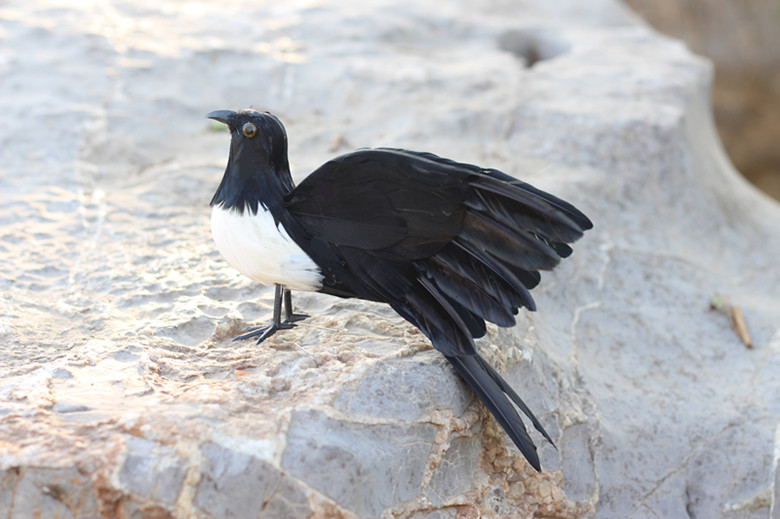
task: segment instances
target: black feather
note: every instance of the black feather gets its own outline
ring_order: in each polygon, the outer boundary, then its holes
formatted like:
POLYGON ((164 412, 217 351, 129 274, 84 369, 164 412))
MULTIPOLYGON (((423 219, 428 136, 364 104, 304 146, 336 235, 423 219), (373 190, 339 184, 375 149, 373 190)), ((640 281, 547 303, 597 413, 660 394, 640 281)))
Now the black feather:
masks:
POLYGON ((456 242, 448 245, 433 257, 430 260, 455 273, 469 282, 479 286, 502 304, 515 308, 533 305, 533 301, 523 282, 508 269, 491 270, 483 257, 485 253, 473 255, 466 249, 460 247, 456 242))
POLYGON ((523 183, 518 184, 502 182, 490 177, 482 177, 474 186, 480 190, 508 198, 523 206, 523 210, 528 212, 532 215, 547 219, 556 226, 561 233, 568 231, 572 233, 570 238, 564 241, 574 241, 582 235, 583 230, 592 227, 592 223, 577 210, 572 211, 557 202, 562 202, 551 195, 547 197, 538 196, 541 191, 535 189, 529 190, 530 185, 523 183))
POLYGON ((549 435, 533 413, 519 396, 499 374, 481 357, 477 356, 478 361, 482 367, 491 377, 505 394, 510 397, 512 401, 516 404, 531 421, 537 431, 541 433, 554 448, 556 446, 549 435))
POLYGON ((500 386, 490 372, 485 369, 486 364, 478 355, 470 356, 445 356, 457 372, 468 384, 486 406, 528 461, 537 471, 542 471, 535 445, 528 434, 522 421, 504 392, 501 385, 506 386, 504 381, 500 386))
POLYGON ((507 267, 522 283, 526 289, 530 290, 534 288, 538 285, 541 280, 541 275, 538 271, 534 270, 527 270, 515 267, 508 265, 507 267))
MULTIPOLYGON (((494 169, 482 169, 483 174, 499 181, 504 184, 510 185, 519 190, 537 199, 545 202, 567 216, 581 231, 590 230, 593 226, 592 222, 580 211, 571 204, 551 194, 541 190, 527 183, 494 169)), ((550 212, 542 209, 542 214, 550 212)))
POLYGON ((469 310, 459 303, 448 296, 448 300, 470 331, 472 338, 476 339, 484 336, 487 330, 485 320, 469 310))
POLYGON ((506 263, 520 268, 532 270, 543 269, 548 270, 553 268, 559 261, 559 257, 551 247, 525 231, 512 229, 501 224, 489 216, 468 212, 464 220, 464 225, 459 237, 479 248, 488 251, 497 258, 506 263))
POLYGON ((570 242, 579 238, 582 233, 580 229, 571 229, 566 221, 563 225, 558 221, 550 218, 535 211, 529 211, 527 207, 510 198, 500 196, 484 190, 476 189, 475 196, 465 200, 465 205, 473 212, 489 216, 493 219, 508 227, 518 229, 524 229, 534 234, 542 236, 548 241, 570 242))
POLYGON ((439 261, 435 257, 430 260, 423 262, 415 262, 422 274, 431 279, 442 293, 482 318, 501 326, 513 326, 515 322, 510 303, 497 300, 493 293, 500 298, 501 296, 496 287, 484 286, 464 277, 454 270, 447 268, 445 264, 439 261))

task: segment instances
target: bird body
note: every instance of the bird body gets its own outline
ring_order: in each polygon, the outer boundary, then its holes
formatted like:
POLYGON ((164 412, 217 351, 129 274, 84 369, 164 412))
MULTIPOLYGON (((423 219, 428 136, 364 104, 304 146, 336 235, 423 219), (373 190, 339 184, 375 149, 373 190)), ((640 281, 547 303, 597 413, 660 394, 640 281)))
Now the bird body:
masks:
POLYGON ((539 270, 548 270, 573 251, 567 244, 576 240, 593 224, 571 204, 497 170, 459 163, 427 153, 385 148, 359 150, 330 160, 294 187, 289 170, 286 133, 279 119, 265 111, 215 111, 207 116, 227 124, 231 132, 231 149, 226 171, 212 201, 212 229, 217 246, 231 265, 256 281, 277 285, 273 324, 254 328, 239 339, 260 336, 258 343, 277 330, 290 327, 303 316, 293 314, 289 288, 386 303, 425 334, 485 404, 534 468, 541 470, 535 446, 514 406, 520 409, 547 440, 552 441, 536 417, 498 373, 478 355, 474 340, 486 334, 486 320, 502 326, 513 326, 518 308, 536 309, 529 291, 540 281, 539 270), (288 319, 281 321, 282 299, 288 319))

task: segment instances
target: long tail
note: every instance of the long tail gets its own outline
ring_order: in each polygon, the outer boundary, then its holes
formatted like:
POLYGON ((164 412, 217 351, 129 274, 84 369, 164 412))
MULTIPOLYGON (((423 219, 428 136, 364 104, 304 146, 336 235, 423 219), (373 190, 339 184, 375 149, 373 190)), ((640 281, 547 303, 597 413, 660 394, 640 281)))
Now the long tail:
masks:
POLYGON ((478 355, 445 356, 458 373, 469 385, 491 412, 495 418, 529 462, 538 471, 542 471, 535 445, 529 435, 522 420, 513 406, 512 401, 528 416, 537 430, 554 446, 550 437, 541 424, 520 398, 492 367, 478 355))

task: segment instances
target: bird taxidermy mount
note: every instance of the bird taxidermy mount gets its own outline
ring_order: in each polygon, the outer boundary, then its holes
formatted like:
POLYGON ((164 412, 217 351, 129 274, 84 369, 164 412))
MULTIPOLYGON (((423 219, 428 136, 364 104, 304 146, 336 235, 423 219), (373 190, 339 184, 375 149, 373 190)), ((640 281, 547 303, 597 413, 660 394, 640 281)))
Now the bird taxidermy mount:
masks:
POLYGON ((519 408, 552 445, 549 434, 515 391, 477 352, 474 340, 486 334, 485 320, 507 328, 514 325, 518 308, 536 309, 530 292, 540 281, 539 270, 550 270, 573 252, 570 245, 592 227, 591 221, 573 205, 502 172, 460 163, 428 153, 388 148, 362 149, 331 159, 295 186, 290 172, 286 131, 279 119, 270 113, 248 109, 239 111, 219 110, 206 115, 227 125, 231 135, 230 152, 226 169, 212 201, 212 235, 219 251, 231 266, 255 281, 276 287, 272 323, 248 328, 237 339, 257 338, 258 344, 279 330, 288 329, 307 316, 293 313, 290 289, 386 303, 423 333, 479 397, 533 467, 541 471, 537 449, 515 407, 519 408))

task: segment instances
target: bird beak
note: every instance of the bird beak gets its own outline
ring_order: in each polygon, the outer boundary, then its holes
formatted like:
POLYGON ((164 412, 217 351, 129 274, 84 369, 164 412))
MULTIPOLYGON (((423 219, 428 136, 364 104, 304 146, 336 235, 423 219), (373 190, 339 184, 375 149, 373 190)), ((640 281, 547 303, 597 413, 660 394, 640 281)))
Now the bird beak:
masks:
POLYGON ((235 112, 228 110, 218 110, 209 113, 204 117, 209 118, 228 125, 228 120, 231 116, 235 114, 235 112))

